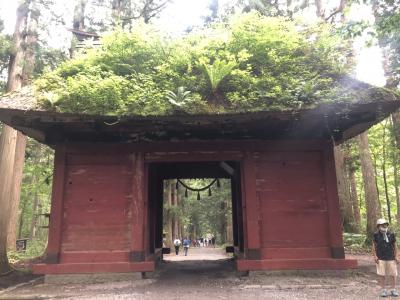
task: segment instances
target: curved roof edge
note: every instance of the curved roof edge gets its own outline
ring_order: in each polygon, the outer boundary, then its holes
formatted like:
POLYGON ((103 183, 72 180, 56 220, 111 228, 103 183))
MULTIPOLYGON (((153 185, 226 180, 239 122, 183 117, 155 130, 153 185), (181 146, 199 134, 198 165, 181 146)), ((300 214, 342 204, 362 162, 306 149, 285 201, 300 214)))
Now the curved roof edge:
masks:
POLYGON ((323 139, 332 138, 338 143, 357 135, 384 119, 400 107, 400 95, 389 90, 372 86, 354 79, 343 79, 339 84, 353 93, 354 98, 328 103, 323 103, 313 108, 295 110, 277 111, 242 112, 234 113, 193 115, 181 113, 162 116, 107 116, 71 113, 64 113, 43 110, 36 104, 33 87, 25 87, 19 91, 7 94, 0 98, 0 120, 10 126, 43 143, 52 144, 68 141, 73 142, 123 142, 191 140, 213 140, 217 139, 228 140, 237 139, 323 139))

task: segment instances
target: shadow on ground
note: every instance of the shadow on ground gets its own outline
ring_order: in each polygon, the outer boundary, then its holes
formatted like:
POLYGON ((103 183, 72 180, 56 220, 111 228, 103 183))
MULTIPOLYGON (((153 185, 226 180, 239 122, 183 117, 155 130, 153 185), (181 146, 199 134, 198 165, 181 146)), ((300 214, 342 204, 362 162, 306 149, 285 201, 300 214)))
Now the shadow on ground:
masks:
POLYGON ((361 299, 365 300, 377 298, 375 267, 370 257, 366 256, 353 257, 359 259, 360 267, 354 270, 318 271, 264 271, 250 272, 249 276, 235 271, 235 262, 231 259, 216 260, 210 261, 185 259, 185 261, 163 261, 158 264, 156 272, 150 273, 143 279, 135 279, 119 281, 109 281, 104 283, 86 284, 82 282, 75 284, 47 284, 39 281, 29 285, 21 286, 9 292, 0 292, 0 299, 79 299, 87 300, 94 299, 98 300, 121 299, 160 300, 185 299, 185 300, 214 299, 240 300, 245 299, 288 299, 292 300, 301 299, 305 300, 316 299, 361 299))

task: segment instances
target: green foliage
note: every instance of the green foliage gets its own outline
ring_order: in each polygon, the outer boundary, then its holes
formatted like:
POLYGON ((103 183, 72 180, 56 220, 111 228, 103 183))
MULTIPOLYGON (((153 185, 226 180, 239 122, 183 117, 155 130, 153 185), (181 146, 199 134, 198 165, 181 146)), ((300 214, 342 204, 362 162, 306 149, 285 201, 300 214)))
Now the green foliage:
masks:
POLYGON ((355 245, 362 246, 364 243, 365 239, 365 235, 363 234, 348 233, 344 233, 343 235, 344 245, 346 247, 350 247, 355 245))
POLYGON ((370 245, 366 245, 365 242, 366 238, 365 234, 344 233, 343 232, 343 237, 344 247, 347 253, 356 254, 360 254, 371 253, 371 249, 372 249, 370 245))
POLYGON ((148 25, 137 25, 132 32, 117 31, 103 38, 103 44, 99 49, 91 50, 75 59, 64 63, 57 69, 42 76, 36 83, 38 102, 45 108, 68 112, 117 115, 162 115, 174 113, 177 105, 169 100, 180 87, 184 87, 194 101, 182 108, 189 113, 229 112, 290 109, 312 105, 333 99, 337 90, 332 84, 335 78, 348 71, 351 67, 348 58, 348 50, 333 29, 327 25, 317 27, 281 18, 273 18, 263 17, 253 12, 248 14, 235 16, 225 23, 218 23, 209 28, 194 32, 182 38, 172 39, 164 36, 148 25), (212 107, 216 103, 214 98, 218 98, 223 105, 212 107))
POLYGON ((27 247, 26 251, 12 251, 8 252, 8 257, 11 264, 16 263, 19 261, 27 260, 35 258, 43 255, 45 252, 47 244, 47 240, 35 239, 31 240, 27 240, 27 247))
POLYGON ((41 47, 37 46, 35 50, 35 65, 34 67, 33 76, 36 77, 44 73, 44 72, 48 72, 53 70, 57 68, 62 62, 66 61, 67 58, 65 53, 61 50, 49 47, 41 47))
MULTIPOLYGON (((21 190, 19 227, 18 234, 19 238, 29 238, 32 233, 32 225, 33 218, 37 217, 37 225, 47 225, 44 217, 38 215, 50 212, 50 198, 52 185, 53 165, 53 151, 45 145, 42 145, 31 139, 29 139, 27 145, 25 157, 24 173, 21 190), (35 197, 38 201, 38 204, 36 208, 34 207, 35 197)), ((37 238, 47 240, 47 229, 38 229, 37 238)))
POLYGON ((235 68, 236 64, 235 62, 231 62, 223 61, 217 59, 210 65, 209 65, 203 62, 201 65, 203 68, 208 80, 209 80, 210 85, 212 93, 216 93, 218 87, 223 79, 227 77, 232 71, 235 68))
MULTIPOLYGON (((8 67, 9 59, 11 51, 11 36, 3 34, 2 32, 4 28, 3 23, 3 22, 0 18, 0 75, 3 74, 8 67)), ((0 94, 5 90, 6 82, 7 81, 3 80, 2 76, 0 76, 0 94)))
POLYGON ((171 91, 167 91, 167 98, 169 102, 173 105, 180 107, 181 107, 188 104, 188 103, 192 101, 189 97, 189 96, 191 92, 190 91, 186 91, 184 87, 178 87, 178 90, 176 94, 175 93, 171 91))
POLYGON ((381 47, 385 47, 386 53, 385 53, 388 64, 385 68, 390 80, 390 87, 398 87, 400 82, 400 6, 400 0, 377 0, 376 2, 375 27, 377 32, 381 47))
MULTIPOLYGON (((164 216, 168 215, 178 217, 185 230, 184 235, 193 237, 194 233, 198 237, 204 236, 208 234, 214 235, 219 243, 224 241, 225 237, 221 237, 226 231, 227 220, 232 218, 231 199, 231 193, 230 180, 226 179, 221 179, 219 189, 215 184, 211 188, 212 193, 210 196, 207 191, 200 192, 200 199, 199 201, 197 192, 188 191, 188 197, 185 197, 185 190, 181 185, 178 190, 179 196, 179 206, 172 206, 164 205, 164 216)), ((184 180, 185 184, 193 188, 200 188, 208 185, 212 179, 193 179, 191 180, 184 180)))

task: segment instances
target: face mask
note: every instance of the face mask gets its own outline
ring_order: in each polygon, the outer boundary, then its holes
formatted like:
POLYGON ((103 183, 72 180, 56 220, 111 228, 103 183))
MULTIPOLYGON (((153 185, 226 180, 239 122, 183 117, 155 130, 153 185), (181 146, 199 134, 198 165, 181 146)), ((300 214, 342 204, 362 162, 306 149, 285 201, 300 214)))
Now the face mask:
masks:
POLYGON ((382 232, 386 233, 388 230, 388 228, 386 227, 379 227, 379 230, 382 232))

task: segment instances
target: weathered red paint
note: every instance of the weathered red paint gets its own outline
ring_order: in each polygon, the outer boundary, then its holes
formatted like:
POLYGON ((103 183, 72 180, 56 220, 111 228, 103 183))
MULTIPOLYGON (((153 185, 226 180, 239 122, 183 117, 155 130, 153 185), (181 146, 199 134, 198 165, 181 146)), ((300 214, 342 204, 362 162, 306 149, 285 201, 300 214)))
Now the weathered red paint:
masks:
POLYGON ((326 259, 314 258, 312 259, 276 259, 254 260, 237 260, 236 268, 240 271, 265 270, 281 270, 306 269, 327 270, 348 269, 357 268, 357 260, 339 259, 326 259))
POLYGON ((144 157, 143 153, 135 153, 131 155, 132 160, 133 178, 132 184, 131 205, 132 233, 131 234, 131 261, 143 261, 145 258, 145 252, 144 237, 146 224, 145 223, 145 172, 144 157))
POLYGON ((91 263, 74 263, 52 264, 38 264, 34 265, 34 273, 39 274, 60 274, 71 273, 75 274, 80 273, 115 273, 138 272, 151 272, 155 270, 155 263, 152 261, 146 261, 148 262, 132 263, 125 262, 91 263))
POLYGON ((255 172, 256 170, 251 151, 246 151, 243 162, 243 170, 242 174, 243 178, 242 182, 243 198, 243 214, 245 219, 244 224, 245 245, 246 249, 245 254, 246 258, 260 259, 261 242, 260 239, 260 214, 257 195, 256 197, 256 179, 255 172))
POLYGON ((237 258, 237 268, 241 270, 270 269, 329 269, 352 268, 356 266, 356 261, 342 259, 343 244, 331 142, 322 140, 290 140, 292 141, 162 142, 135 144, 70 144, 56 149, 56 157, 48 255, 58 257, 53 263, 34 265, 34 273, 70 273, 151 271, 159 254, 158 246, 150 249, 150 238, 157 229, 154 220, 156 212, 152 211, 157 205, 149 204, 149 165, 162 162, 181 162, 232 161, 240 164, 241 192, 244 250, 237 258))

